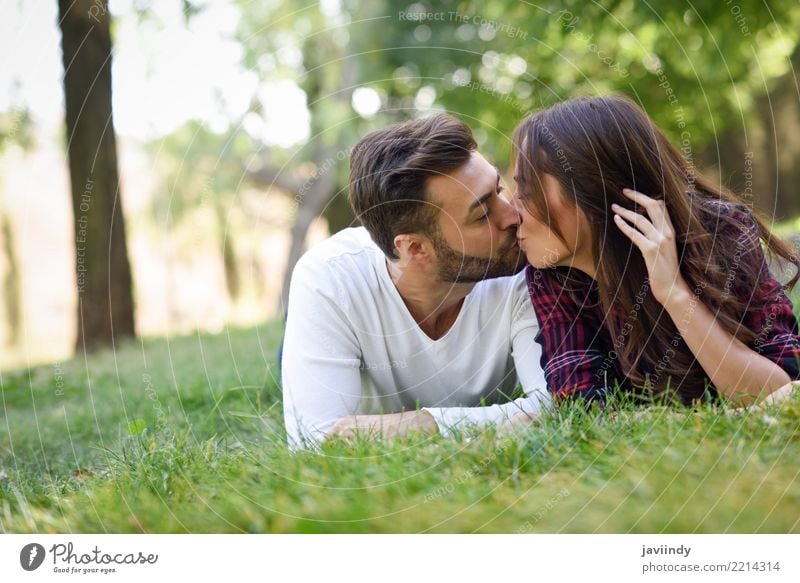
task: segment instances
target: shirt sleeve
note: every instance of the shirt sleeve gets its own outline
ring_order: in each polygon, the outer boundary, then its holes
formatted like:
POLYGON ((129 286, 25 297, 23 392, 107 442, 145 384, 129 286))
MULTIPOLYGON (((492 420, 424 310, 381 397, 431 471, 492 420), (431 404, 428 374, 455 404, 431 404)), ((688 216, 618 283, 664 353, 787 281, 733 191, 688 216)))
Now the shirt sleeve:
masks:
MULTIPOLYGON (((770 272, 761 244, 758 228, 750 213, 745 211, 740 211, 735 216, 742 225, 737 241, 737 252, 734 257, 734 263, 739 262, 754 266, 758 276, 758 283, 754 286, 738 285, 735 293, 747 308, 741 322, 756 334, 755 340, 749 345, 754 351, 781 366, 794 381, 800 378, 800 368, 797 361, 800 356, 800 336, 798 336, 798 324, 791 301, 785 292, 783 287, 770 272)), ((735 276, 736 264, 731 266, 731 273, 735 276)))
POLYGON ((610 352, 605 349, 603 338, 605 333, 602 322, 593 306, 581 305, 558 284, 552 271, 529 267, 526 274, 530 298, 540 325, 536 339, 541 346, 541 364, 548 387, 555 401, 582 399, 587 403, 596 401, 602 406, 617 369, 610 352))
POLYGON ((324 266, 303 258, 296 266, 291 280, 281 369, 285 424, 290 448, 294 449, 315 445, 328 434, 338 418, 356 413, 361 395, 361 353, 354 331, 347 317, 348 304, 344 293, 337 288, 337 282, 324 266))
POLYGON ((454 430, 470 425, 479 426, 499 423, 509 420, 514 414, 522 412, 532 414, 552 405, 551 398, 547 390, 545 377, 540 364, 541 348, 536 341, 539 325, 524 285, 520 285, 512 310, 510 332, 512 351, 516 373, 525 396, 506 403, 475 407, 459 407, 425 408, 434 418, 441 434, 450 436, 454 430))

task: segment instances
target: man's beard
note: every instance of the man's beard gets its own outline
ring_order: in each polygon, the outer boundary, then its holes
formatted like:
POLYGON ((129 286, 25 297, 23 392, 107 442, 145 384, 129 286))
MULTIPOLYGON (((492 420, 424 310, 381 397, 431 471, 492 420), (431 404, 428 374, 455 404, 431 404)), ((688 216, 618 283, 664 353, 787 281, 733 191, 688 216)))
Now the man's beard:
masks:
POLYGON ((507 241, 499 247, 499 253, 494 257, 480 257, 462 254, 448 245, 440 230, 436 230, 431 236, 439 264, 438 271, 439 278, 444 282, 455 283, 473 283, 487 279, 505 276, 514 275, 523 269, 526 264, 526 258, 524 252, 517 248, 516 252, 511 249, 515 247, 516 239, 515 233, 511 232, 507 241))

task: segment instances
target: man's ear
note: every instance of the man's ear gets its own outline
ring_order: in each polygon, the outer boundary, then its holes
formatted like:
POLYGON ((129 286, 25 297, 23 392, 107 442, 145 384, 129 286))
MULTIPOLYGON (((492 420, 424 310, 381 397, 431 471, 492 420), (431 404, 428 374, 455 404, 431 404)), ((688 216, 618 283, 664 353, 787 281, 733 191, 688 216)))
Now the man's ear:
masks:
POLYGON ((405 264, 427 260, 430 258, 430 244, 427 239, 416 234, 400 234, 394 237, 394 243, 395 253, 398 257, 401 264, 405 264))

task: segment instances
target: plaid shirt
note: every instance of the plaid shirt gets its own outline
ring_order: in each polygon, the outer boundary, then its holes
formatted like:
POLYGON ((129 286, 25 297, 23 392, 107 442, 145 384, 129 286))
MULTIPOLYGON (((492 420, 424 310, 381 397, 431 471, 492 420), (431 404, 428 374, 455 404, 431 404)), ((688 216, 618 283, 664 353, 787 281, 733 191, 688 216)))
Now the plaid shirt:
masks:
MULTIPOLYGON (((536 339, 542 347, 541 361, 548 386, 556 401, 566 398, 579 398, 604 404, 604 397, 616 380, 623 388, 628 386, 616 364, 614 347, 599 300, 596 282, 587 276, 576 280, 575 271, 570 274, 570 290, 566 292, 562 283, 567 272, 564 268, 539 269, 529 266, 526 272, 528 288, 540 326, 536 339)), ((792 304, 780 284, 770 273, 762 250, 756 225, 746 207, 738 204, 732 212, 734 217, 744 225, 736 236, 739 260, 760 265, 758 293, 735 281, 731 281, 731 291, 748 307, 740 322, 757 335, 749 347, 759 354, 780 365, 793 380, 800 378, 800 338, 792 304)), ((620 315, 615 309, 612 315, 621 323, 620 315)))

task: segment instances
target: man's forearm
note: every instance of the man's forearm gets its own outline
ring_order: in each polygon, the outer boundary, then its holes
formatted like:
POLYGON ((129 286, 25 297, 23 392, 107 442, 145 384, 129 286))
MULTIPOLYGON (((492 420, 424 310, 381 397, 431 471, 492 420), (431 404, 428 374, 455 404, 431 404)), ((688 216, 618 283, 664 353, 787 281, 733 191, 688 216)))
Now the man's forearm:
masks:
POLYGON ((361 435, 371 438, 381 437, 386 438, 399 437, 414 432, 430 435, 438 433, 438 427, 432 415, 426 411, 411 411, 398 413, 371 415, 353 415, 340 418, 333 426, 329 437, 337 436, 343 438, 351 438, 361 435))

